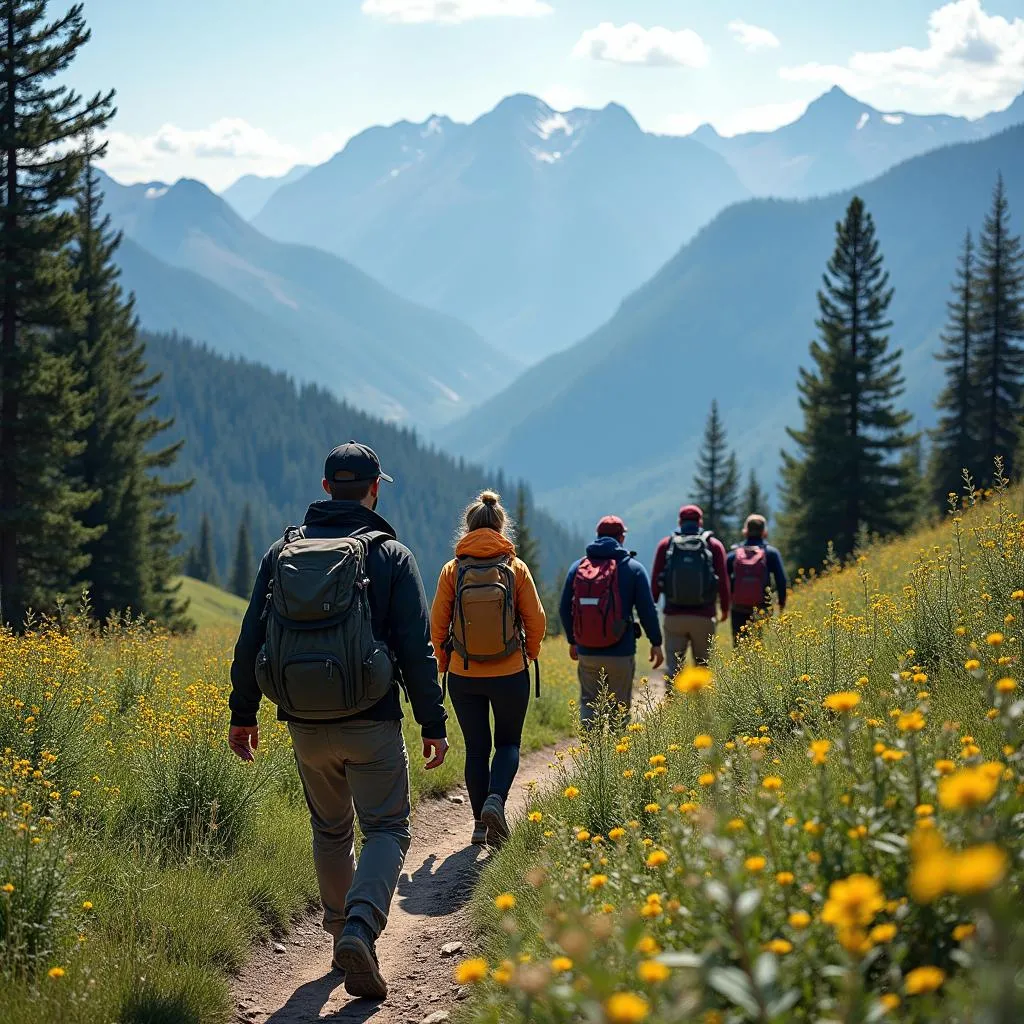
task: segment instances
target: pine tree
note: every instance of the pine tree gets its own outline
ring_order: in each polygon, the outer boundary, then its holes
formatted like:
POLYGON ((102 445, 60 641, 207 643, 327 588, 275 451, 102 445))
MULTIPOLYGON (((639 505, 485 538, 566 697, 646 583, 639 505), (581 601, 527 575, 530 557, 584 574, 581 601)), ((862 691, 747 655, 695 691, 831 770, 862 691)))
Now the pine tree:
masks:
POLYGON ((830 540, 839 558, 851 554, 862 531, 885 536, 907 528, 918 504, 909 450, 913 440, 906 429, 912 417, 895 405, 903 390, 899 350, 889 348, 887 312, 893 295, 871 218, 860 199, 855 197, 836 228, 837 243, 818 294, 818 338, 810 346, 814 368, 801 368, 798 388, 805 425, 787 431, 798 447, 798 454, 783 452, 784 507, 780 525, 788 552, 800 565, 817 565, 824 557, 830 540))
POLYGON ((937 426, 932 432, 932 448, 929 475, 930 490, 939 508, 946 508, 949 492, 960 492, 963 470, 984 471, 984 466, 978 465, 980 450, 972 415, 976 402, 975 373, 978 325, 977 294, 975 275, 975 254, 972 234, 968 231, 964 241, 948 307, 949 315, 947 326, 941 337, 942 347, 936 358, 945 365, 945 385, 936 402, 940 415, 937 426))
POLYGON ((515 518, 516 524, 516 543, 517 555, 530 569, 535 580, 539 587, 541 582, 540 569, 540 554, 539 545, 533 534, 529 524, 529 497, 526 487, 520 484, 517 490, 517 498, 515 518))
POLYGON ((0 616, 5 623, 20 626, 28 607, 46 609, 62 596, 71 596, 89 561, 85 545, 95 538, 78 517, 94 496, 64 470, 79 453, 88 414, 72 357, 54 345, 55 334, 81 325, 83 301, 73 290, 74 279, 67 252, 76 221, 67 203, 76 194, 82 166, 81 141, 89 132, 103 128, 112 115, 112 93, 84 101, 75 91, 52 80, 65 72, 89 37, 79 4, 61 17, 49 22, 44 0, 0 0, 0 357, 0 616))
POLYGON ((176 568, 163 535, 166 513, 162 483, 148 472, 157 462, 163 469, 172 463, 180 445, 156 452, 149 451, 152 441, 168 424, 153 420, 150 409, 155 399, 152 392, 158 378, 148 377, 144 361, 144 347, 138 337, 132 299, 123 297, 114 255, 121 237, 110 230, 109 218, 100 215, 102 198, 92 163, 103 148, 93 151, 87 142, 85 174, 77 205, 77 231, 71 259, 76 275, 76 291, 86 302, 82 329, 62 333, 62 343, 81 371, 84 392, 89 404, 90 419, 82 438, 82 450, 67 469, 96 498, 81 515, 81 522, 94 535, 87 545, 90 604, 100 620, 129 611, 180 626, 181 609, 173 597, 176 568))
POLYGON ((977 349, 976 380, 982 399, 976 403, 973 429, 980 442, 979 465, 971 468, 979 481, 991 481, 995 457, 1000 456, 1005 460, 1005 476, 1014 478, 1024 379, 1024 254, 1020 237, 1011 234, 1009 206, 1001 174, 994 190, 991 210, 985 221, 980 241, 977 277, 977 349))
POLYGON ((726 432, 718 409, 717 400, 713 400, 706 423, 693 484, 696 501, 704 511, 704 529, 709 530, 722 540, 727 541, 735 530, 739 503, 739 470, 736 455, 728 451, 726 432))
POLYGON ((238 596, 246 599, 250 596, 255 575, 252 546, 250 536, 250 521, 251 517, 250 508, 246 506, 239 524, 236 542, 230 587, 231 591, 238 596))
POLYGON ((197 578, 214 586, 219 586, 219 578, 214 547, 212 525, 208 515, 204 514, 201 521, 200 532, 195 566, 197 578))
POLYGON ((743 519, 752 514, 761 514, 767 521, 770 517, 770 508, 767 496, 758 479, 755 471, 751 468, 742 496, 740 514, 743 519))

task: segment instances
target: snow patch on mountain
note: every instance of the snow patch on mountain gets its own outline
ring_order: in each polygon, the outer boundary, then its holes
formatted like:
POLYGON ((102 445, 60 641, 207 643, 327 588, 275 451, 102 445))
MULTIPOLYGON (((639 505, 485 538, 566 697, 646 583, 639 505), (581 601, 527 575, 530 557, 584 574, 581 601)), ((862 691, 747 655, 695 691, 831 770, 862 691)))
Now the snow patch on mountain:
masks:
POLYGON ((538 118, 533 125, 533 132, 545 140, 549 139, 558 132, 570 137, 574 132, 576 127, 560 112, 551 112, 550 116, 538 118))
POLYGON ((857 123, 856 128, 858 131, 863 129, 868 123, 870 119, 870 114, 867 112, 863 112, 860 117, 857 123))
POLYGON ((886 124, 898 126, 903 124, 905 119, 902 115, 896 114, 883 114, 882 119, 886 124))

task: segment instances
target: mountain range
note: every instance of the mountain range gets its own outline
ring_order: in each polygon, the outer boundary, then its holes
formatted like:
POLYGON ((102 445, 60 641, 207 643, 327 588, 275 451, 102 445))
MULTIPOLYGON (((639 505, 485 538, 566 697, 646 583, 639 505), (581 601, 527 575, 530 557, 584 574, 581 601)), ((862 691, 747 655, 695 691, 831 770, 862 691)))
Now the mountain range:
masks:
POLYGON ((875 177, 902 161, 946 145, 981 139, 1024 121, 1024 93, 1005 109, 975 120, 949 115, 915 115, 902 112, 882 112, 835 87, 809 105, 804 114, 794 122, 768 132, 753 132, 723 138, 711 125, 703 125, 689 137, 725 157, 747 189, 754 195, 797 198, 819 196, 842 190, 875 177))
POLYGON ((172 186, 156 183, 122 186, 103 175, 106 211, 126 239, 117 257, 127 286, 135 292, 140 321, 149 330, 181 332, 202 340, 221 353, 243 355, 287 372, 301 382, 314 382, 388 420, 435 427, 508 384, 518 366, 463 323, 399 297, 341 258, 311 247, 279 243, 260 234, 222 199, 198 181, 184 179, 172 186))
POLYGON ((220 194, 236 211, 243 219, 250 220, 258 214, 272 194, 279 188, 298 180, 311 169, 311 165, 297 165, 284 174, 277 176, 262 176, 251 174, 242 176, 220 194))
POLYGON ((465 321, 507 354, 529 362, 568 345, 606 321, 623 295, 637 287, 719 210, 748 194, 724 159, 695 140, 644 133, 626 109, 614 103, 601 110, 576 109, 561 114, 534 96, 514 95, 469 125, 443 117, 372 128, 354 137, 338 155, 275 191, 252 222, 263 233, 282 241, 318 246, 348 259, 400 294, 465 321))
MULTIPOLYGON (((648 283, 628 297, 608 323, 573 347, 530 368, 505 391, 441 433, 449 448, 528 478, 545 507, 583 526, 610 512, 625 515, 633 528, 631 543, 644 549, 672 522, 675 508, 688 498, 697 447, 711 400, 717 397, 743 466, 759 469, 763 481, 773 480, 785 425, 799 423, 795 385, 799 365, 807 364, 816 313, 815 288, 834 246, 835 226, 853 193, 801 201, 758 199, 731 206, 678 252, 648 283)), ((881 247, 894 288, 892 343, 904 349, 905 400, 921 427, 930 424, 942 373, 933 356, 963 233, 981 226, 998 173, 1004 176, 1018 231, 1024 231, 1024 125, 987 139, 943 148, 910 160, 856 189, 875 219, 881 247)))

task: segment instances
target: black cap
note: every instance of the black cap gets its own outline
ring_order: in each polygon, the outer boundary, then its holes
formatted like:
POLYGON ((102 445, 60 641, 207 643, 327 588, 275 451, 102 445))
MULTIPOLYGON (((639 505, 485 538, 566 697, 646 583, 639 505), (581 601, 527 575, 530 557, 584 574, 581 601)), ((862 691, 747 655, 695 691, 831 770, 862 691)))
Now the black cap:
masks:
POLYGON ((382 472, 379 458, 371 448, 353 440, 337 447, 330 453, 325 462, 324 477, 329 482, 359 482, 379 479, 392 483, 394 478, 382 472))

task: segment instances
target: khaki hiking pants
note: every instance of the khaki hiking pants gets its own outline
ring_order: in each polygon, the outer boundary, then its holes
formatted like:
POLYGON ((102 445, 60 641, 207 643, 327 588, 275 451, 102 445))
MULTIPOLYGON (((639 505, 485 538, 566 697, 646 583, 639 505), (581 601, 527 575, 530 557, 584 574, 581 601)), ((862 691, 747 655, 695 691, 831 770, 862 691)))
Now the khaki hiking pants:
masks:
POLYGON ((692 645, 694 660, 698 665, 706 665, 709 658, 711 645, 716 631, 716 620, 712 617, 685 614, 663 615, 663 628, 666 660, 665 669, 666 680, 671 680, 685 663, 688 650, 692 645))
POLYGON ((600 694, 603 687, 607 688, 609 700, 625 706, 627 721, 631 706, 636 664, 635 656, 582 655, 578 656, 578 675, 581 691, 581 720, 584 725, 588 724, 596 717, 600 694))
POLYGON ((349 916, 358 917, 377 936, 384 928, 411 837, 408 758, 399 721, 356 721, 326 724, 288 723, 297 764, 311 818, 314 860, 324 912, 323 926, 337 941, 349 916), (364 840, 357 866, 354 843, 354 822, 357 815, 364 840))

